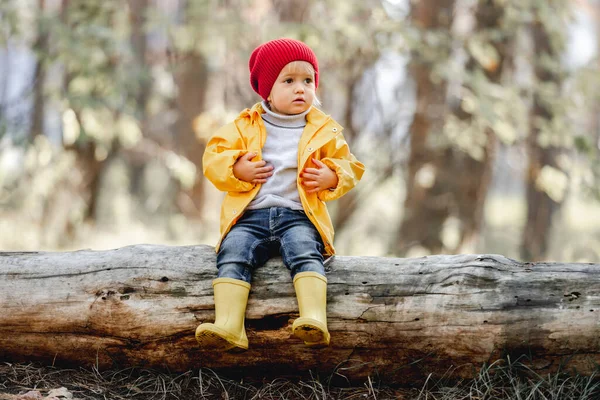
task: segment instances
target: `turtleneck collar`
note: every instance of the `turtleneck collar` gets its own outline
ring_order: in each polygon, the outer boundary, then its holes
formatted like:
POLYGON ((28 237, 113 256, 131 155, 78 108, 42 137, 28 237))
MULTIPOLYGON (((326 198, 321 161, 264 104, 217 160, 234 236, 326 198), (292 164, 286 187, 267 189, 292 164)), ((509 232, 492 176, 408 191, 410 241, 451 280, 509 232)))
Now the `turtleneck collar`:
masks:
POLYGON ((306 116, 311 110, 312 106, 310 107, 304 112, 300 114, 292 115, 284 115, 276 113, 270 110, 268 103, 263 100, 262 103, 262 107, 265 112, 262 116, 263 119, 273 125, 286 128, 303 128, 306 124, 306 116))

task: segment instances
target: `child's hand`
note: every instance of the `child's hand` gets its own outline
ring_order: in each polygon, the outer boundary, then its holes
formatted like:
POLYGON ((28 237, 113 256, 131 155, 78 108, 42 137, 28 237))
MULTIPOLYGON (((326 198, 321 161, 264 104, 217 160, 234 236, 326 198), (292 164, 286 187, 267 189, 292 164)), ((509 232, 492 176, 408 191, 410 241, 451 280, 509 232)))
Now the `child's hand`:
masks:
POLYGON ((312 161, 318 168, 305 168, 301 174, 302 183, 306 189, 307 193, 316 193, 320 191, 335 188, 338 183, 338 178, 336 173, 319 160, 313 158, 312 161))
POLYGON ((239 158, 238 159, 233 166, 233 173, 236 178, 243 181, 258 184, 264 184, 272 174, 273 166, 267 165, 266 161, 262 160, 254 162, 250 160, 255 157, 257 153, 249 152, 239 158))

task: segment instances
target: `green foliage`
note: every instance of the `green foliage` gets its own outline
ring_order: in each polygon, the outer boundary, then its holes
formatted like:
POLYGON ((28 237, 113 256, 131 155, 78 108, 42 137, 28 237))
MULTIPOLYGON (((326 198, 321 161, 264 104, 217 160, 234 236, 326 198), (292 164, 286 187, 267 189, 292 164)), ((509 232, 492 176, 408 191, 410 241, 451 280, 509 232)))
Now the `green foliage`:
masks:
POLYGON ((594 133, 593 129, 600 129, 600 125, 598 112, 600 112, 600 77, 599 58, 595 58, 586 66, 575 73, 573 88, 574 94, 570 104, 573 114, 585 122, 579 125, 574 131, 573 138, 573 142, 575 149, 580 156, 584 168, 582 183, 585 192, 592 197, 600 201, 600 132, 596 131, 594 133), (592 108, 592 118, 596 119, 595 123, 587 123, 586 119, 588 116, 580 111, 588 109, 591 104, 592 108))
POLYGON ((135 104, 135 97, 147 77, 138 68, 134 68, 133 54, 129 45, 127 18, 119 2, 68 2, 66 9, 59 13, 38 12, 39 35, 49 35, 51 45, 37 53, 39 58, 48 67, 59 66, 64 74, 64 82, 52 84, 47 97, 57 99, 65 110, 72 110, 81 127, 78 143, 91 140, 107 151, 111 148, 111 141, 119 135, 118 126, 123 114, 134 115, 136 111, 135 104))
POLYGON ((415 17, 397 24, 396 30, 401 36, 400 49, 411 53, 413 66, 430 71, 430 81, 436 85, 451 84, 448 110, 436 116, 443 120, 444 134, 431 139, 438 146, 453 146, 479 160, 485 156, 486 132, 492 132, 505 145, 519 145, 532 132, 537 132, 538 147, 559 149, 568 153, 578 152, 585 167, 584 175, 595 177, 585 179, 591 191, 600 192, 591 188, 600 187, 598 145, 598 138, 581 129, 581 121, 588 119, 592 105, 600 103, 600 75, 597 60, 585 68, 569 72, 565 67, 563 57, 566 48, 568 23, 573 20, 573 4, 560 0, 499 0, 495 1, 475 0, 471 6, 480 23, 466 32, 451 29, 451 25, 441 20, 436 24, 420 21, 415 17), (533 70, 529 73, 518 65, 529 64, 533 70), (469 58, 465 65, 457 55, 462 54, 469 58), (532 115, 532 105, 537 106, 540 113, 532 115), (536 43, 540 46, 532 52, 531 48, 536 43), (455 98, 460 106, 454 107, 455 98))
POLYGON ((369 0, 358 2, 341 2, 333 0, 328 0, 316 4, 311 13, 311 20, 315 20, 317 23, 311 34, 318 37, 318 47, 326 51, 319 53, 327 64, 345 66, 364 63, 372 64, 379 53, 379 48, 377 44, 378 34, 385 31, 385 18, 383 14, 380 1, 369 0))
POLYGON ((19 20, 19 9, 15 1, 2 1, 0 4, 0 45, 5 46, 10 38, 16 36, 20 34, 19 28, 20 26, 18 22, 19 20))

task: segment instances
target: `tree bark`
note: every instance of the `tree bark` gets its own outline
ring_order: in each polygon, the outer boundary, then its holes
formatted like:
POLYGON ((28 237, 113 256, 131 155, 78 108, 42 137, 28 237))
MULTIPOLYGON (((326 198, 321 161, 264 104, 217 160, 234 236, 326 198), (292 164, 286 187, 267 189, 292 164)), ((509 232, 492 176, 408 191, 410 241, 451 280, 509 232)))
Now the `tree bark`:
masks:
POLYGON ((553 372, 561 368, 574 368, 581 374, 591 373, 600 362, 600 264, 521 263, 498 255, 474 255, 434 256, 412 259, 364 257, 337 257, 328 268, 328 324, 331 334, 331 347, 313 350, 291 335, 291 324, 299 314, 290 275, 277 258, 256 271, 246 314, 246 328, 251 347, 245 353, 220 353, 200 350, 193 335, 198 324, 215 320, 211 282, 216 276, 214 247, 206 246, 179 247, 140 245, 107 251, 0 253, 0 360, 8 362, 40 360, 58 365, 95 365, 99 368, 132 366, 183 371, 203 367, 238 376, 270 377, 303 376, 311 371, 350 381, 376 376, 389 383, 412 384, 424 381, 429 375, 462 378, 473 377, 483 363, 495 361, 507 353, 513 358, 525 353, 532 360, 531 366, 541 373, 553 372))

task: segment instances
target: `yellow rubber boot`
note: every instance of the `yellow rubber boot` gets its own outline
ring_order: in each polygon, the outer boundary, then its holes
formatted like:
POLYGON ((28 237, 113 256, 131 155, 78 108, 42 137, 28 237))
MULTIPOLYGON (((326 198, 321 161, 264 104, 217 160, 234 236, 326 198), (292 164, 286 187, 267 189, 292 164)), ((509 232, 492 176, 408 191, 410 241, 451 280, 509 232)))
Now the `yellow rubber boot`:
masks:
POLYGON ((248 341, 244 325, 247 302, 251 285, 245 281, 229 278, 218 278, 213 281, 215 308, 215 323, 204 323, 198 326, 195 335, 200 346, 205 349, 210 349, 219 351, 236 350, 244 350, 248 349, 248 341))
POLYGON ((307 346, 314 347, 324 347, 329 345, 330 341, 330 335, 327 328, 326 309, 327 279, 321 274, 314 272, 302 272, 296 274, 293 281, 297 297, 300 317, 294 321, 292 328, 295 336, 303 340, 307 346))

